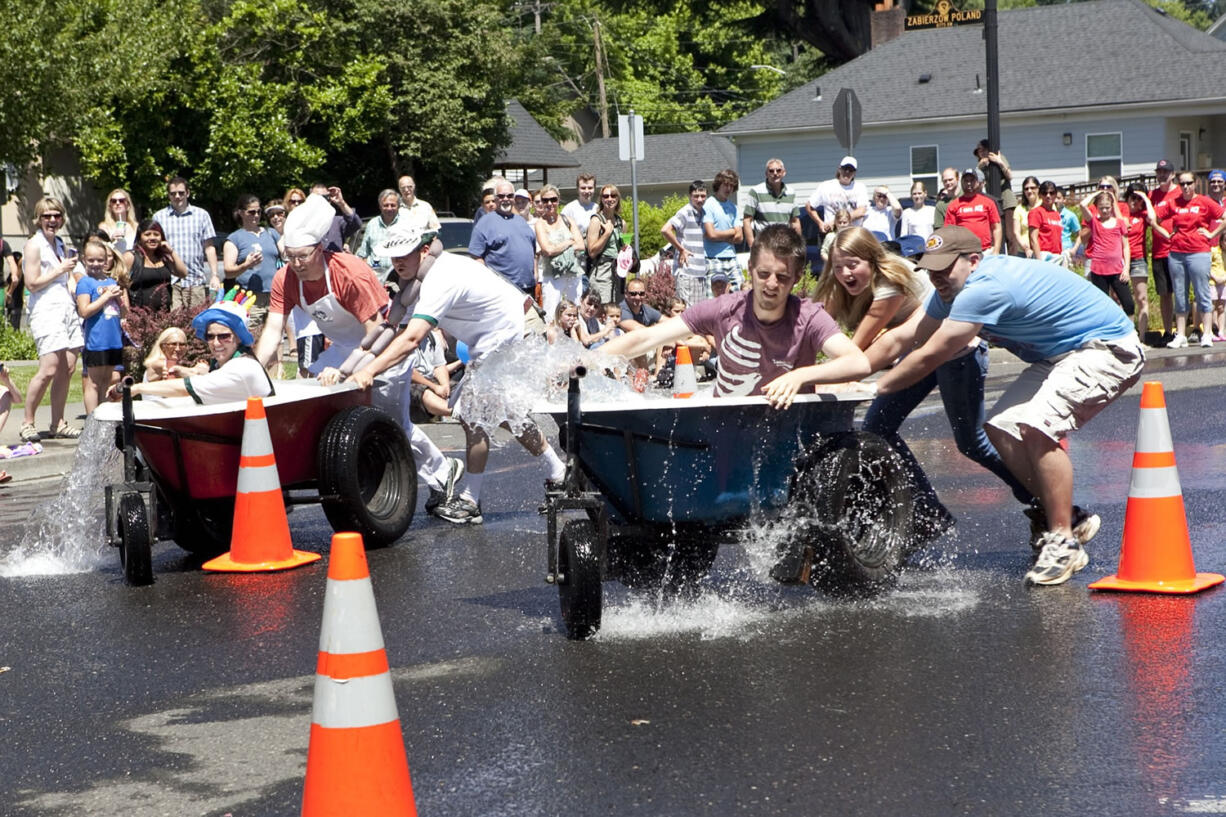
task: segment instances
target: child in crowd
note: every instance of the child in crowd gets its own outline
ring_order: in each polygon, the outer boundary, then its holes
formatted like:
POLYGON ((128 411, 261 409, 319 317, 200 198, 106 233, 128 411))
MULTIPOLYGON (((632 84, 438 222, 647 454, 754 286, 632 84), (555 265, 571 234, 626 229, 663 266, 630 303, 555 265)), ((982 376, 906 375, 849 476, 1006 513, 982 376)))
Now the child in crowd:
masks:
MULTIPOLYGON (((12 405, 23 401, 21 391, 14 385, 4 364, 0 362, 0 430, 2 430, 8 418, 12 405)), ((19 447, 0 446, 0 458, 6 458, 17 455, 15 448, 23 448, 29 446, 38 446, 38 444, 24 443, 19 447)), ((13 477, 0 468, 0 484, 10 481, 13 477)), ((38 453, 32 450, 28 453, 38 453)))
POLYGON ((1219 237, 1218 241, 1211 247, 1210 290, 1213 306, 1212 322, 1214 342, 1226 342, 1226 266, 1223 262, 1223 237, 1219 237))
POLYGON ((1090 237, 1088 244, 1087 259, 1090 263, 1090 281, 1106 294, 1114 293, 1125 313, 1131 317, 1135 308, 1131 291, 1129 274, 1130 256, 1126 218, 1117 213, 1116 198, 1110 190, 1103 190, 1093 197, 1093 208, 1082 207, 1089 210, 1091 217, 1088 222, 1090 237))
POLYGON ((554 316, 546 331, 546 337, 549 343, 555 343, 559 337, 568 337, 577 342, 582 343, 578 330, 579 318, 578 307, 570 300, 563 298, 556 307, 554 316))
POLYGON ((616 319, 611 321, 607 318, 600 297, 590 291, 581 298, 579 306, 580 319, 576 325, 579 342, 589 348, 597 348, 613 336, 613 332, 618 329, 618 322, 620 318, 620 310, 618 310, 616 319))
MULTIPOLYGON (((76 303, 78 313, 84 322, 83 327, 85 342, 83 359, 88 373, 83 395, 86 412, 91 414, 116 378, 116 368, 122 365, 123 334, 120 322, 127 315, 128 305, 127 293, 116 279, 109 276, 106 268, 111 252, 108 246, 96 238, 92 238, 85 244, 82 259, 86 273, 76 285, 76 303)), ((122 277, 126 278, 121 269, 116 272, 122 277)))
POLYGON ((824 238, 820 252, 823 262, 827 261, 828 259, 836 237, 839 231, 851 226, 851 220, 850 211, 843 209, 839 209, 835 215, 835 229, 827 234, 824 238))
POLYGON ((441 330, 434 328, 411 354, 410 417, 413 423, 426 423, 437 417, 451 416, 450 400, 452 384, 450 375, 463 364, 458 359, 448 364, 445 357, 446 343, 441 330))

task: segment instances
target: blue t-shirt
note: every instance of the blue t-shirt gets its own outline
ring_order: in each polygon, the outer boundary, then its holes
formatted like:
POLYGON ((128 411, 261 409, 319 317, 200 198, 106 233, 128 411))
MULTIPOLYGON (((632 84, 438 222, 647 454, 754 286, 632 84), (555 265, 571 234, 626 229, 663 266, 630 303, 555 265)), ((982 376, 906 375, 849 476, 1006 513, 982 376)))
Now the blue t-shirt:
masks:
POLYGON ((1062 228, 1062 249, 1066 251, 1072 249, 1075 242, 1075 238, 1079 234, 1081 226, 1078 216, 1067 207, 1060 211, 1060 217, 1062 228))
POLYGON ((244 229, 237 230, 228 235, 226 240, 235 245, 238 250, 237 262, 244 262, 257 242, 262 250, 262 259, 259 265, 240 274, 236 281, 245 289, 258 293, 271 293, 273 278, 279 265, 280 258, 276 243, 281 239, 276 229, 266 228, 258 236, 244 229))
MULTIPOLYGON (((704 225, 710 223, 717 230, 727 230, 736 227, 736 202, 731 198, 721 203, 715 196, 708 197, 704 205, 702 222, 704 225)), ((703 243, 706 257, 715 258, 735 258, 735 248, 733 244, 728 242, 707 240, 704 233, 703 243)))
POLYGON ((469 254, 476 258, 482 258, 486 265, 522 291, 531 291, 535 283, 534 271, 536 247, 535 233, 524 218, 513 213, 507 217, 496 211, 485 216, 474 226, 468 249, 469 254))
MULTIPOLYGON (((120 323, 120 300, 112 299, 104 308, 84 321, 85 347, 86 351, 100 351, 118 349, 123 347, 122 329, 120 323)), ((97 279, 86 275, 78 282, 76 290, 77 296, 89 294, 91 303, 99 299, 101 289, 117 284, 116 280, 112 278, 97 279)))
POLYGON ((984 257, 951 303, 945 303, 934 290, 926 305, 927 313, 935 318, 982 324, 981 337, 1007 349, 1026 362, 1035 362, 1078 349, 1093 340, 1111 340, 1126 337, 1135 331, 1132 322, 1116 303, 1086 279, 1053 263, 998 255, 984 257))

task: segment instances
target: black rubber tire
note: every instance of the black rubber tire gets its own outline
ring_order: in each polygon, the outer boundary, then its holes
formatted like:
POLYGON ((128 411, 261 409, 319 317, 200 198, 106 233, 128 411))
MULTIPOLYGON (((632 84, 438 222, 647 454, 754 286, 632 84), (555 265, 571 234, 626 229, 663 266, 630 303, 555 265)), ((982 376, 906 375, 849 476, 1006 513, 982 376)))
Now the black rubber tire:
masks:
POLYGON ((560 535, 558 562, 558 588, 561 615, 568 639, 587 640, 600 629, 602 614, 603 592, 597 527, 588 520, 571 520, 566 522, 560 535))
POLYGON ((119 497, 117 525, 120 538, 120 558, 126 583, 135 586, 145 586, 153 583, 151 552, 152 539, 146 506, 140 494, 135 492, 126 492, 119 497))
POLYGON ((835 435, 819 443, 798 462, 792 484, 787 514, 799 538, 792 546, 813 546, 814 558, 810 580, 814 586, 835 595, 867 597, 894 586, 911 528, 912 496, 905 467, 896 452, 882 439, 866 431, 835 435))
POLYGON ((166 501, 170 504, 174 531, 174 541, 182 548, 203 559, 209 559, 228 551, 231 543, 235 502, 235 498, 226 498, 206 500, 192 500, 177 496, 173 497, 166 496, 166 501))
POLYGON ((718 554, 719 538, 712 532, 703 533, 696 530, 663 530, 655 534, 629 536, 623 534, 611 538, 608 550, 610 569, 623 584, 632 589, 654 591, 662 590, 670 596, 691 596, 696 594, 700 582, 707 577, 718 554))
POLYGON ((385 546, 402 537, 412 523, 417 497, 417 479, 411 447, 403 429, 385 412, 371 406, 354 406, 341 411, 330 420, 320 437, 317 449, 318 484, 322 507, 335 532, 360 532, 368 549, 385 546))

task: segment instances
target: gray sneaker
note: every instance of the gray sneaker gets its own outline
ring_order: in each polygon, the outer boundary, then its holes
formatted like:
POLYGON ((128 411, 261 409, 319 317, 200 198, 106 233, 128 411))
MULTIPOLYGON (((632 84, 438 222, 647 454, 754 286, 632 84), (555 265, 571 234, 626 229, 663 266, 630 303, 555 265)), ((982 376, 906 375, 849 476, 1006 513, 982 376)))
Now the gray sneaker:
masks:
POLYGON ((465 465, 463 460, 456 458, 450 458, 448 465, 448 475, 442 490, 445 499, 450 499, 455 496, 455 489, 465 472, 465 465))
POLYGON ((434 512, 436 516, 455 524, 483 524, 483 516, 479 505, 463 496, 455 496, 439 505, 434 512))
POLYGON ((1041 538, 1041 548, 1036 563, 1026 575, 1025 579, 1028 584, 1051 586, 1063 584, 1076 572, 1085 567, 1089 560, 1088 555, 1076 540, 1063 538, 1057 533, 1048 532, 1041 538))

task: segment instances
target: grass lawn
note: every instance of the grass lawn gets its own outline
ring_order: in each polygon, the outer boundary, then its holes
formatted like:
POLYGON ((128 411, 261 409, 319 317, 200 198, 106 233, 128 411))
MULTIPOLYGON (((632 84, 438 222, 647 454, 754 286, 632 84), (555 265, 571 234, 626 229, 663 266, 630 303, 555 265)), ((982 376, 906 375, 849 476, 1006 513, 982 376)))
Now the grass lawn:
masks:
MULTIPOLYGON (((24 397, 27 390, 28 384, 37 371, 37 363, 10 363, 6 367, 14 383, 21 391, 24 397)), ((78 368, 71 381, 68 398, 69 403, 79 402, 83 401, 82 390, 82 376, 79 364, 78 368)), ((50 399, 48 391, 43 398, 44 403, 50 399)))

